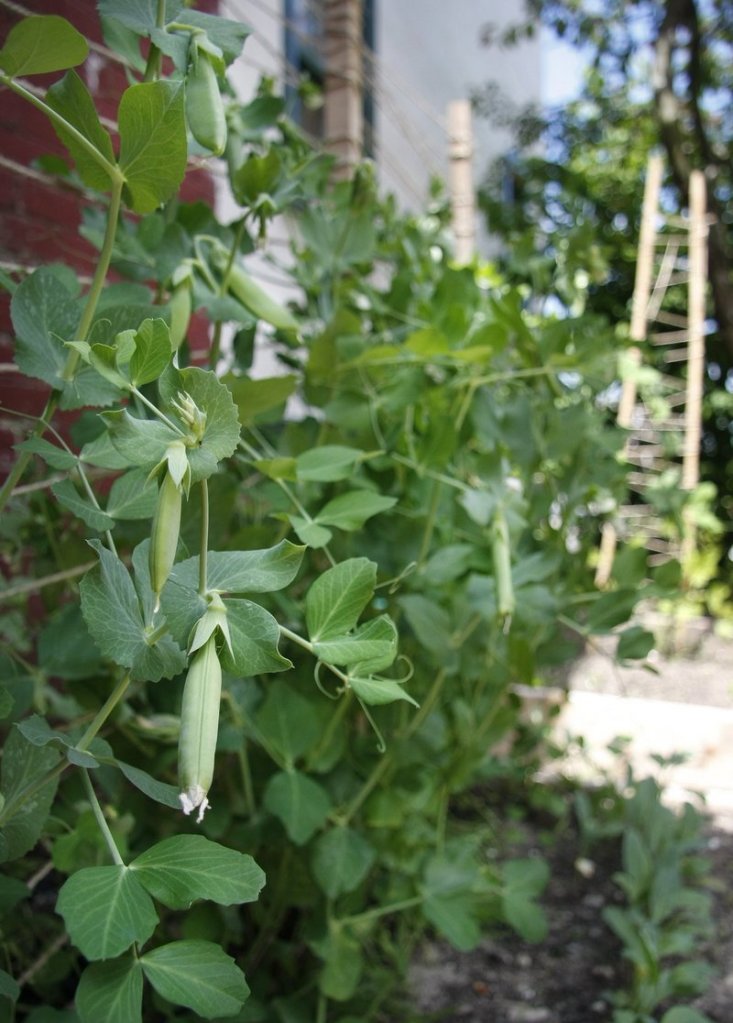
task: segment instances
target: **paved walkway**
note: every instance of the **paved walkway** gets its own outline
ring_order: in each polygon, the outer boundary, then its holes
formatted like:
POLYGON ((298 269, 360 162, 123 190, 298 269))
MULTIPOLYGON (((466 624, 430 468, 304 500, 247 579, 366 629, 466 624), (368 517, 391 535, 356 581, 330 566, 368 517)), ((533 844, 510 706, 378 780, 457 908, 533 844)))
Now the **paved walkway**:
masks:
POLYGON ((626 762, 608 751, 609 744, 618 736, 629 736, 628 759, 637 777, 653 774, 665 783, 668 800, 681 803, 701 793, 716 824, 733 831, 733 643, 708 634, 694 653, 679 657, 657 657, 652 661, 657 673, 638 668, 619 668, 601 649, 590 653, 576 664, 570 678, 570 697, 556 724, 556 734, 585 737, 586 753, 570 753, 562 766, 565 771, 590 780, 594 774, 592 764, 615 771, 622 778, 626 762), (669 757, 677 753, 687 755, 682 764, 661 766, 654 757, 669 757))

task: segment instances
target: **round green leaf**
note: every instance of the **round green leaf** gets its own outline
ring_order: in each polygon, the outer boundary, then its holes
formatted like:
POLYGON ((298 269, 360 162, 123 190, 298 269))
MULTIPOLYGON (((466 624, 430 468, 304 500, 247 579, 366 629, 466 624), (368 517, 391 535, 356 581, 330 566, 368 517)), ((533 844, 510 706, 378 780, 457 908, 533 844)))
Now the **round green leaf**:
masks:
POLYGON ((173 1004, 184 1005, 206 1019, 235 1014, 247 999, 249 991, 244 975, 232 959, 219 946, 207 941, 190 940, 173 942, 145 954, 140 960, 145 975, 157 992, 173 1004))
POLYGON ((158 922, 158 917, 150 897, 134 874, 126 866, 104 866, 80 869, 66 881, 59 892, 56 909, 63 917, 71 940, 89 960, 109 959, 120 955, 135 942, 142 944, 151 936, 158 922))

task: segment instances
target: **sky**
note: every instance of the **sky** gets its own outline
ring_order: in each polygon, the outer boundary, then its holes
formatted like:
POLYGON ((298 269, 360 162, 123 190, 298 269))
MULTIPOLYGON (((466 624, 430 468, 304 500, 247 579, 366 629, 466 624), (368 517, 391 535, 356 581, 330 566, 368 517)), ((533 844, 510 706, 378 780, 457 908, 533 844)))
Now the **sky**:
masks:
POLYGON ((564 103, 575 98, 580 90, 586 60, 581 52, 561 41, 551 31, 543 30, 542 47, 541 87, 543 104, 552 106, 564 103))

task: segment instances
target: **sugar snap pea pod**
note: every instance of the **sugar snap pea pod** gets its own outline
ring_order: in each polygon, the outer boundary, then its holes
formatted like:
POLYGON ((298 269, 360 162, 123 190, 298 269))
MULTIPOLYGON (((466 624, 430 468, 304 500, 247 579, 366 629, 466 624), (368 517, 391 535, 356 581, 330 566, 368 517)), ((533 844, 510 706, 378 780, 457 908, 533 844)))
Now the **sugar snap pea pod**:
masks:
POLYGON ((215 632, 193 656, 184 685, 179 742, 179 781, 181 789, 179 797, 183 811, 186 815, 198 808, 197 822, 200 823, 209 804, 207 794, 213 779, 221 694, 222 672, 216 648, 216 637, 215 632))
POLYGON ((180 529, 182 502, 182 489, 171 476, 170 471, 166 468, 159 490, 152 526, 149 554, 149 565, 152 590, 155 596, 155 610, 158 611, 160 595, 174 564, 178 543, 180 529))
POLYGON ((181 264, 172 275, 169 305, 171 321, 170 328, 172 350, 177 352, 186 337, 192 313, 192 273, 190 267, 181 264))
POLYGON ((492 529, 492 549, 497 595, 497 604, 499 616, 506 621, 515 611, 515 600, 511 572, 511 560, 508 528, 503 509, 497 508, 492 529))
POLYGON ((221 155, 225 149, 227 138, 227 129, 225 111, 214 66, 208 53, 198 47, 194 47, 193 59, 189 69, 186 84, 186 115, 191 133, 196 141, 215 155, 221 155))
POLYGON ((300 325, 289 310, 271 298, 246 272, 242 267, 235 264, 229 271, 228 280, 228 289, 235 298, 258 318, 283 331, 298 331, 300 325))

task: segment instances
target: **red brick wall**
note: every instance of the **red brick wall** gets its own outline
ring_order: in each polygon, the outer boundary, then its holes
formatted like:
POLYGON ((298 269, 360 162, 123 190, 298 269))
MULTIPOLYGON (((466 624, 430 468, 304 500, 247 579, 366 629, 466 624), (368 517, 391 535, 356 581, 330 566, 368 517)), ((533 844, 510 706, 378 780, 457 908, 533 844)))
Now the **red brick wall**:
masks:
MULTIPOLYGON (((63 261, 85 276, 92 274, 97 251, 78 235, 82 206, 89 200, 64 181, 32 167, 33 161, 46 154, 65 154, 45 116, 7 89, 0 89, 0 265, 18 265, 30 268, 53 261, 63 261)), ((7 293, 0 293, 0 477, 4 477, 14 458, 10 445, 28 433, 28 422, 1 414, 4 407, 37 415, 42 409, 49 391, 44 385, 15 373, 12 363, 12 344, 7 293)), ((95 99, 100 115, 114 121, 120 96, 127 83, 124 66, 92 50, 91 57, 79 70, 95 99)), ((95 4, 90 0, 25 0, 24 6, 30 13, 57 14, 66 18, 91 41, 103 43, 95 4)), ((200 197, 213 202, 213 185, 210 177, 204 170, 193 170, 186 179, 181 197, 189 201, 200 197)), ((0 43, 20 15, 0 5, 0 43)), ((45 88, 62 76, 58 74, 33 77, 33 83, 45 88)), ((198 348, 207 344, 205 326, 199 323, 194 345, 198 348)), ((214 13, 217 0, 205 0, 196 6, 214 13)))

